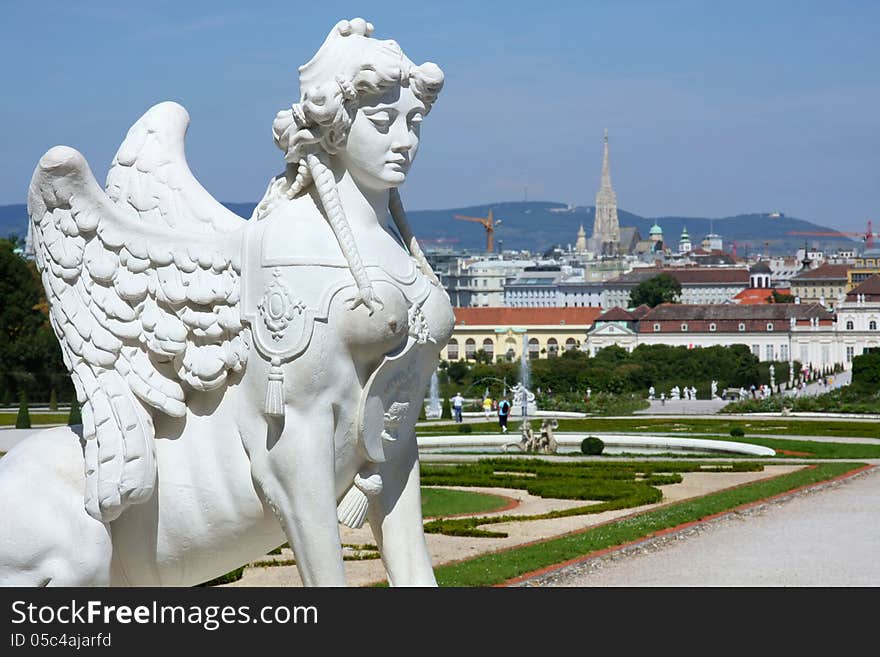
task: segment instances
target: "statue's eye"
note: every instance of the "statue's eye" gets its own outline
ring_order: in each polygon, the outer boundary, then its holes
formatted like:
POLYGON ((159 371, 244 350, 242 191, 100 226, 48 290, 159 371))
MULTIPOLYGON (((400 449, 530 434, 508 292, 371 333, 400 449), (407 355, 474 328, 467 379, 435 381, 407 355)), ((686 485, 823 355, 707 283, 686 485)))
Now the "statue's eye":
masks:
POLYGON ((378 129, 386 129, 392 124, 393 119, 389 111, 380 111, 373 114, 368 114, 368 118, 378 129))

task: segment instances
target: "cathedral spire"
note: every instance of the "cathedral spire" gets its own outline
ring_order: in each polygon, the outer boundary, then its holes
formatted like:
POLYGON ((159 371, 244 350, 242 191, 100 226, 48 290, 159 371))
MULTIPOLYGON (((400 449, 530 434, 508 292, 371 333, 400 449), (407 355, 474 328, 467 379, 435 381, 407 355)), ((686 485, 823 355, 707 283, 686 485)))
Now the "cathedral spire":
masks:
POLYGON ((602 170, 601 186, 604 187, 611 188, 610 169, 609 149, 608 140, 608 129, 605 127, 604 134, 604 148, 602 170))
POLYGON ((620 231, 617 210, 617 200, 611 184, 610 175, 610 163, 608 139, 608 132, 607 127, 604 131, 604 147, 601 183, 596 198, 594 227, 592 242, 592 250, 601 255, 617 256, 620 246, 620 231))

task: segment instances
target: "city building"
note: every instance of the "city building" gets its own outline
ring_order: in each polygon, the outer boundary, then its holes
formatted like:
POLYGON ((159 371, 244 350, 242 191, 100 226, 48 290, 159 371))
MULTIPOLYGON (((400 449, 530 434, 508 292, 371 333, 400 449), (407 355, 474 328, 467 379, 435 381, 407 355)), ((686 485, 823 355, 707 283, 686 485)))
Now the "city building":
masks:
POLYGON ((449 295, 453 307, 496 307, 505 305, 505 287, 512 281, 526 268, 537 265, 537 261, 531 260, 476 257, 460 254, 428 252, 426 256, 444 288, 449 295))
POLYGON ((874 275, 864 281, 847 293, 845 299, 836 309, 837 316, 838 338, 837 342, 839 359, 841 352, 844 363, 850 363, 854 356, 862 354, 866 350, 880 347, 880 296, 880 275, 874 275))
POLYGON ((801 303, 817 303, 833 309, 843 299, 847 291, 849 281, 848 272, 852 265, 840 264, 830 264, 824 263, 815 268, 807 268, 790 279, 791 285, 791 294, 801 303))
POLYGON ((874 248, 864 250, 862 254, 853 257, 851 267, 848 272, 847 290, 851 290, 863 282, 880 273, 880 249, 874 248))
POLYGON ((679 253, 684 254, 689 253, 692 249, 692 245, 686 226, 684 226, 680 237, 678 248, 679 253))
MULTIPOLYGON (((819 304, 791 304, 754 305, 720 304, 687 305, 683 304, 661 304, 638 317, 619 308, 611 309, 596 319, 581 348, 593 355, 606 346, 617 345, 630 351, 640 344, 662 344, 692 348, 720 345, 745 344, 760 361, 784 361, 797 360, 816 369, 846 363, 846 353, 838 348, 836 327, 833 314, 819 304)), ((778 373, 779 380, 788 373, 778 373)))
POLYGON ((575 251, 579 254, 587 254, 588 248, 586 234, 585 230, 582 224, 581 224, 578 231, 575 246, 575 251))
POLYGON ((635 269, 605 283, 603 306, 607 308, 618 306, 625 308, 631 307, 630 294, 637 285, 651 278, 664 273, 671 275, 680 283, 682 290, 680 301, 685 304, 719 304, 728 302, 739 293, 749 287, 749 271, 741 267, 670 267, 666 268, 644 267, 635 269))
POLYGON ((480 348, 494 361, 500 358, 512 360, 519 359, 525 348, 530 358, 550 358, 558 356, 563 350, 580 348, 587 333, 601 312, 601 308, 454 308, 456 321, 452 337, 441 353, 440 358, 448 361, 472 359, 480 348))

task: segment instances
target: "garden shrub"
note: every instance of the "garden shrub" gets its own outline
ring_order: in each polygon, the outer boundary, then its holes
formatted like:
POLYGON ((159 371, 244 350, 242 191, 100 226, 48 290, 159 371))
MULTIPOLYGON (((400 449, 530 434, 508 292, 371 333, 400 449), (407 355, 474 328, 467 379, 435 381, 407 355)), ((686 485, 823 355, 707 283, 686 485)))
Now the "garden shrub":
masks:
POLYGON ((17 429, 31 429, 31 419, 30 419, 26 392, 20 392, 20 401, 15 427, 17 429))
POLYGON ((451 403, 449 398, 445 398, 442 404, 441 419, 452 419, 452 410, 451 403))
POLYGON ((468 434, 472 433, 472 425, 463 423, 458 426, 458 433, 464 434, 468 434))
POLYGON ((71 401, 70 411, 67 424, 70 426, 79 425, 83 423, 81 415, 81 410, 77 398, 74 396, 71 401))
POLYGON ((582 441, 580 448, 582 453, 586 455, 601 455, 604 449, 604 442, 600 439, 593 436, 589 436, 582 441))
POLYGON ((733 426, 729 432, 732 437, 741 438, 745 437, 745 432, 741 427, 737 426, 733 426))

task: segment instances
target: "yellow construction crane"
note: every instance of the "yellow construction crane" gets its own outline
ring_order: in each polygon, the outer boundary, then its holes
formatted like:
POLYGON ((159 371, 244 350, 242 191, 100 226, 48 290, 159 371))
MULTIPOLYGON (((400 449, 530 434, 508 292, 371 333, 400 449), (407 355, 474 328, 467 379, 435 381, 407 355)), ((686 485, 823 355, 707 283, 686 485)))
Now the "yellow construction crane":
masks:
POLYGON ((473 217, 461 215, 454 215, 455 219, 480 223, 485 228, 487 240, 486 247, 486 252, 491 254, 494 250, 494 243, 493 239, 495 227, 501 224, 502 220, 493 218, 493 214, 492 209, 489 209, 487 217, 473 217))

